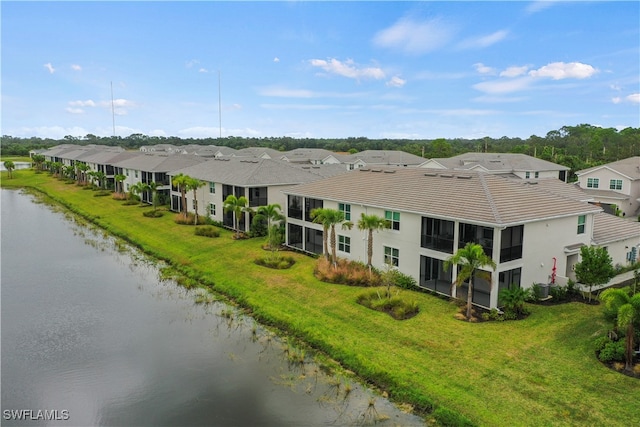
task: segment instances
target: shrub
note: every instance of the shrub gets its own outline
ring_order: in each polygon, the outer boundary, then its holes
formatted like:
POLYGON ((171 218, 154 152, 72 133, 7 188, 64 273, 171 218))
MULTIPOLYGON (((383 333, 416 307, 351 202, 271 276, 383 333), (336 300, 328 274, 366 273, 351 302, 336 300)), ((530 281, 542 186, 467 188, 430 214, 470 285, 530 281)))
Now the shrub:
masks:
POLYGON ((220 234, 220 230, 215 227, 211 226, 202 226, 200 227, 196 227, 195 230, 195 235, 213 238, 219 237, 221 233, 220 234))
POLYGON ((286 257, 269 255, 264 257, 253 260, 255 264, 266 267, 276 269, 287 269, 294 265, 295 261, 293 257, 289 256, 286 257))
POLYGON ((161 211, 156 210, 153 210, 149 211, 145 211, 143 212, 143 216, 151 218, 158 218, 163 216, 163 212, 161 211))
POLYGON ((342 284, 353 286, 379 286, 382 282, 380 275, 374 268, 372 274, 370 275, 368 267, 364 264, 360 262, 356 262, 338 259, 336 269, 329 261, 324 258, 318 258, 314 272, 315 277, 322 281, 331 283, 342 284))
POLYGON ((541 287, 537 284, 533 284, 531 288, 529 290, 527 297, 527 301, 536 302, 540 301, 542 296, 542 291, 541 287))
POLYGON ((603 349, 599 352, 598 357, 599 360, 606 363, 609 362, 625 362, 625 348, 624 343, 621 339, 620 341, 611 341, 605 345, 603 349))
POLYGON ((474 425, 470 420, 456 412, 455 412, 443 407, 439 407, 433 411, 433 418, 437 421, 438 425, 450 427, 470 427, 474 425))
POLYGON ((176 215, 174 221, 176 224, 185 225, 194 225, 195 216, 194 214, 189 212, 190 213, 187 213, 186 217, 181 213, 176 215))
POLYGON ((408 319, 418 314, 419 310, 419 307, 416 301, 406 299, 399 295, 388 298, 382 295, 386 292, 376 289, 361 294, 357 296, 356 301, 359 304, 371 309, 387 313, 396 320, 403 320, 408 319))
POLYGON ((418 289, 417 283, 415 279, 411 276, 403 273, 397 270, 394 276, 394 285, 400 288, 404 289, 413 290, 418 289))
POLYGON ((499 299, 505 308, 505 315, 511 313, 517 317, 529 314, 525 307, 525 303, 528 292, 518 286, 510 286, 509 288, 500 290, 499 295, 499 299))
POLYGON ((552 286, 549 290, 550 295, 554 298, 553 299, 560 302, 568 300, 568 289, 567 287, 557 286, 552 286))

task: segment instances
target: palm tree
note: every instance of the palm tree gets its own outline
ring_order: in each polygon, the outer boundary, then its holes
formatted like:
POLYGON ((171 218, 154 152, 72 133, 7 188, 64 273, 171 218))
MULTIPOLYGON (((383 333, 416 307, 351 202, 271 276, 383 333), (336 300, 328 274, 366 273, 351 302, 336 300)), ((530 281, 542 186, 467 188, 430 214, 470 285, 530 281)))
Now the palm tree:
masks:
POLYGON ((640 293, 636 294, 631 294, 630 288, 609 288, 601 293, 600 298, 606 304, 606 308, 617 314, 616 325, 622 329, 626 329, 625 350, 625 370, 631 371, 633 367, 634 347, 634 335, 635 333, 634 324, 640 320, 640 293))
POLYGON ((74 178, 75 168, 71 165, 63 165, 62 167, 62 171, 65 176, 70 179, 72 179, 74 178))
POLYGON ((87 182, 87 171, 91 168, 86 164, 82 163, 78 163, 76 164, 77 176, 78 184, 81 185, 85 185, 87 182))
POLYGON ((157 189, 158 185, 155 181, 151 181, 146 185, 147 191, 151 191, 151 200, 154 213, 157 209, 158 199, 158 194, 157 189))
POLYGON ((12 173, 15 168, 15 165, 13 161, 9 160, 8 160, 3 163, 6 170, 7 170, 9 179, 13 178, 12 177, 12 173))
POLYGON ((173 177, 172 181, 172 185, 178 187, 181 194, 181 213, 186 220, 187 216, 186 194, 188 182, 192 178, 181 173, 173 177))
POLYGON ((465 281, 469 281, 467 296, 467 311, 466 315, 467 319, 471 318, 473 279, 475 277, 483 278, 487 280, 491 280, 491 273, 481 269, 489 265, 495 272, 496 266, 495 261, 484 253, 483 247, 481 245, 469 242, 463 248, 459 248, 457 252, 447 259, 444 264, 445 272, 452 265, 459 265, 461 268, 457 275, 455 284, 460 287, 465 281))
POLYGON ((32 156, 32 161, 34 162, 36 169, 41 170, 43 165, 45 162, 45 156, 41 154, 36 154, 32 156))
POLYGON ((270 204, 268 205, 259 207, 256 212, 255 219, 264 219, 267 221, 268 233, 268 245, 271 250, 274 250, 273 243, 273 230, 272 221, 281 221, 284 217, 281 212, 281 206, 278 204, 270 204))
MULTIPOLYGON (((145 191, 145 184, 139 182, 130 186, 129 189, 130 193, 136 195, 140 195, 145 191)), ((140 198, 140 205, 144 204, 143 203, 141 195, 140 198)))
POLYGON ((194 225, 197 225, 198 221, 198 217, 197 194, 197 190, 206 184, 205 182, 198 179, 189 177, 186 184, 187 190, 192 190, 194 199, 194 210, 195 216, 194 221, 194 225))
POLYGON ((98 184, 102 189, 106 188, 106 175, 104 172, 100 171, 97 171, 93 173, 94 179, 98 180, 98 184))
POLYGON ((382 217, 373 214, 369 215, 362 213, 360 219, 357 224, 358 229, 362 231, 368 231, 368 237, 367 260, 367 264, 369 267, 370 275, 371 273, 372 264, 373 246, 373 232, 389 228, 390 226, 389 221, 382 217))
POLYGON ((330 257, 328 241, 329 235, 329 229, 331 225, 329 218, 330 213, 326 212, 329 210, 326 208, 314 208, 310 213, 311 220, 315 223, 322 224, 323 228, 323 254, 328 261, 330 257))
POLYGON ((59 177, 61 173, 62 167, 63 166, 62 163, 56 161, 51 163, 51 169, 54 175, 55 176, 59 177))
POLYGON ((317 208, 311 211, 311 216, 314 222, 321 223, 324 229, 323 238, 326 246, 327 237, 326 236, 328 229, 330 228, 331 261, 335 268, 337 265, 336 240, 336 234, 335 229, 337 224, 342 224, 342 229, 350 229, 353 227, 353 223, 349 222, 345 222, 344 212, 335 209, 327 208, 317 208))
POLYGON ((115 185, 115 189, 117 194, 124 194, 124 192, 123 183, 126 178, 126 176, 122 174, 116 174, 114 177, 115 185))
POLYGON ((239 218, 242 213, 247 211, 248 200, 243 196, 237 197, 233 195, 229 195, 224 202, 223 208, 225 212, 233 211, 233 220, 236 233, 235 235, 236 239, 240 237, 239 222, 239 218))

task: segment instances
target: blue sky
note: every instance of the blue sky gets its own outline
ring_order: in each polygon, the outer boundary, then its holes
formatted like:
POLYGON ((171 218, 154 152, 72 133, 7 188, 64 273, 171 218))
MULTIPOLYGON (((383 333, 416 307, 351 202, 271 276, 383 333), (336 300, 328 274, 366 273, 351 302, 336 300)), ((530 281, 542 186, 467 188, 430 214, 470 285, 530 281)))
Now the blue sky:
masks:
POLYGON ((520 1, 484 2, 2 2, 1 134, 19 137, 112 136, 114 117, 116 135, 139 134, 201 138, 222 136, 347 138, 352 137, 421 139, 542 136, 565 125, 589 124, 613 128, 640 127, 640 2, 530 2, 520 1))

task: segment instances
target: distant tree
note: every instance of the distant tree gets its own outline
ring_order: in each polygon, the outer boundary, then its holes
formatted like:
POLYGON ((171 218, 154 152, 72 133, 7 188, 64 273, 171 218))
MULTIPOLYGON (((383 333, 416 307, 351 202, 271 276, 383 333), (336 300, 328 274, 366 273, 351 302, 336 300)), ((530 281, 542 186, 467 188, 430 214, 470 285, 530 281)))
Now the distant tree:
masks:
POLYGON ((14 169, 15 169, 15 164, 13 161, 9 160, 3 162, 4 166, 8 173, 8 178, 11 179, 13 178, 12 174, 14 169))
POLYGON ((593 286, 605 284, 615 276, 615 270, 612 263, 612 259, 605 248, 590 246, 583 246, 581 249, 581 261, 575 265, 575 272, 578 282, 589 286, 589 302, 591 302, 591 294, 593 286))
POLYGON ((459 248, 457 252, 446 260, 444 264, 445 272, 452 265, 457 265, 461 267, 456 278, 455 283, 458 287, 468 280, 467 305, 467 309, 466 316, 467 320, 471 319, 473 284, 474 277, 479 277, 490 281, 491 273, 481 269, 485 267, 490 267, 495 271, 496 265, 495 261, 484 253, 484 249, 481 245, 469 242, 463 248, 459 248))

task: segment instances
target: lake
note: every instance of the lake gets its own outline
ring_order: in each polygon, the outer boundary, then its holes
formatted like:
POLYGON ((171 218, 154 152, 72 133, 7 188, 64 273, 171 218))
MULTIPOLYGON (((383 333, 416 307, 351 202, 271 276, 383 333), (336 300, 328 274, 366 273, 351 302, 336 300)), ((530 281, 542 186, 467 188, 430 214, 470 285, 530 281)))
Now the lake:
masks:
POLYGON ((126 245, 62 211, 38 202, 33 196, 16 191, 1 190, 1 274, 2 426, 43 426, 310 426, 374 424, 385 426, 425 425, 419 417, 404 413, 388 401, 347 377, 327 375, 306 356, 292 363, 287 357, 301 352, 228 305, 219 302, 195 304, 196 293, 159 278, 158 265, 126 245))

